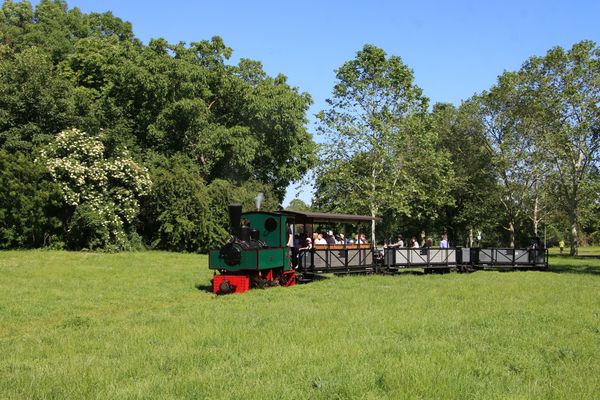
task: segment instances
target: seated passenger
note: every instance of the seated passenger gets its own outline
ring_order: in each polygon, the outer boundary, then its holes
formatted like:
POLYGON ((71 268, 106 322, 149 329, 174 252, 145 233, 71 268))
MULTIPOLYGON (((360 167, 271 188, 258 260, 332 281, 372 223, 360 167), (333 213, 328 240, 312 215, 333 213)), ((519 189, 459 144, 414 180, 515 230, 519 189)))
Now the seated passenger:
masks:
POLYGON ((310 238, 306 238, 303 247, 299 248, 299 253, 302 252, 308 251, 308 250, 312 249, 312 241, 310 238))
POLYGON ((369 243, 367 239, 365 234, 363 233, 361 233, 360 238, 360 243, 363 244, 367 244, 369 243))
POLYGON ((410 240, 411 248, 418 248, 420 247, 418 242, 415 236, 412 236, 410 240))
POLYGON ((432 238, 428 237, 425 241, 424 246, 422 246, 428 248, 433 247, 433 242, 432 238))
POLYGON ((328 245, 332 245, 337 244, 336 240, 333 234, 333 231, 329 230, 325 239, 325 240, 328 245))
POLYGON ((404 244, 403 239, 401 234, 398 234, 396 237, 396 241, 393 243, 388 244, 390 245, 384 245, 384 248, 400 248, 404 247, 404 244))
POLYGON ((339 244, 348 244, 348 240, 346 239, 344 234, 342 233, 340 233, 339 236, 339 244))
POLYGON ((324 239, 322 234, 320 232, 318 235, 317 233, 317 238, 314 243, 316 245, 327 245, 327 241, 324 239))
POLYGON ((449 248, 449 244, 447 239, 447 235, 445 234, 444 233, 440 242, 440 248, 449 248))

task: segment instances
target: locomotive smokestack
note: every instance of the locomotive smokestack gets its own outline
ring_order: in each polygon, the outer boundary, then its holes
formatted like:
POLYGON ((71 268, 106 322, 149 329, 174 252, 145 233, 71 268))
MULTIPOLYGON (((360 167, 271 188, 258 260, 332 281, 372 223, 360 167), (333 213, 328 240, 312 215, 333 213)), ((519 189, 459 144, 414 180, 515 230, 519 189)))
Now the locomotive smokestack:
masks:
POLYGON ((242 206, 239 204, 230 204, 229 207, 230 229, 231 234, 239 238, 240 230, 241 218, 242 210, 242 206))
POLYGON ((264 196, 262 192, 259 192, 255 200, 256 200, 256 207, 257 211, 260 211, 260 207, 264 196))

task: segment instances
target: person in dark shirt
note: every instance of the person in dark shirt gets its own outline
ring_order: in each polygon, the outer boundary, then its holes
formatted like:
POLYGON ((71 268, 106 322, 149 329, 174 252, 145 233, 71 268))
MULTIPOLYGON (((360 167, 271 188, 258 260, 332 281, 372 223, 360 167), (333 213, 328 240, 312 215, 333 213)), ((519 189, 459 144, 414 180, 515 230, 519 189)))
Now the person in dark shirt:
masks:
POLYGON ((329 230, 325 239, 328 245, 336 244, 336 241, 332 231, 330 230, 329 230))

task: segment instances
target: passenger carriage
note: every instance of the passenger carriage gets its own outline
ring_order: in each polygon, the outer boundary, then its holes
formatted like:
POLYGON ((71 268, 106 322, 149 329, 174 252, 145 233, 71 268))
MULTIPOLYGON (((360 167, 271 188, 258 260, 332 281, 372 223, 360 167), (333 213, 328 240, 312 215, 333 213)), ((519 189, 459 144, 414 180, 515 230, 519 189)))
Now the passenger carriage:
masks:
MULTIPOLYGON (((348 244, 316 245, 309 251, 304 251, 298 254, 298 270, 305 274, 322 273, 338 273, 379 272, 381 265, 381 252, 372 244, 363 244, 348 243, 348 244)), ((314 230, 315 225, 320 224, 339 225, 343 224, 356 226, 355 231, 360 235, 360 224, 381 221, 381 218, 368 216, 311 212, 284 211, 288 216, 288 220, 293 222, 297 226, 301 226, 304 232, 310 235, 314 230)))

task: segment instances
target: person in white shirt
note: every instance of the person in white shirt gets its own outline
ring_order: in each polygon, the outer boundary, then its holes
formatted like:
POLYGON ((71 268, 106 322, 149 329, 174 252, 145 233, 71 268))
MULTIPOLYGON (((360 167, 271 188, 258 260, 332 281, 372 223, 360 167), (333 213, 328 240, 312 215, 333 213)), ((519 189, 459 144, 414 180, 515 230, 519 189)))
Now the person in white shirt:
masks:
POLYGON ((447 239, 447 235, 444 234, 442 237, 442 240, 440 242, 440 248, 449 248, 449 244, 447 239))
POLYGON ((411 244, 411 248, 418 248, 420 247, 418 242, 415 236, 412 236, 410 242, 411 244))
POLYGON ((326 245, 327 243, 328 242, 324 239, 322 234, 320 233, 319 233, 314 243, 316 245, 326 245))
POLYGON ((398 234, 396 238, 396 242, 388 245, 384 245, 384 248, 403 248, 404 246, 404 242, 402 238, 402 235, 398 234))

